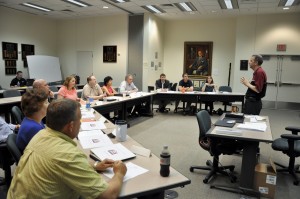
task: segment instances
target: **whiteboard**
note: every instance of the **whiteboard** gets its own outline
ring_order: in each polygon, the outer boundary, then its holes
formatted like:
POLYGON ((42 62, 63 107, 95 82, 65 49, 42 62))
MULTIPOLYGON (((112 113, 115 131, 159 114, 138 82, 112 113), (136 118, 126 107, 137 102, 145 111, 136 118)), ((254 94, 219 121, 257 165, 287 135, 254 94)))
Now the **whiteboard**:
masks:
POLYGON ((27 57, 29 76, 30 79, 43 79, 47 81, 48 82, 52 82, 61 81, 62 79, 61 70, 60 66, 59 59, 58 57, 47 56, 41 55, 31 55, 27 57))

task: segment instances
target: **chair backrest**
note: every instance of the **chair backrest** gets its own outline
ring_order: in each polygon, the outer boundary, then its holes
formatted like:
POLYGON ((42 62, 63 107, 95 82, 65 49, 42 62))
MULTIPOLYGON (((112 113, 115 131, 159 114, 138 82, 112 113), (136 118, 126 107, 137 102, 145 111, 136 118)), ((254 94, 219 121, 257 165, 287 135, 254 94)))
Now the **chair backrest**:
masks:
POLYGON ((177 85, 177 83, 174 83, 171 88, 170 90, 172 91, 176 91, 177 85))
POLYGON ((20 91, 16 90, 6 90, 4 91, 3 92, 3 96, 4 98, 13 97, 21 96, 21 95, 20 91))
POLYGON ((13 133, 14 134, 10 134, 7 139, 7 147, 9 151, 13 157, 16 162, 17 165, 22 155, 21 151, 19 149, 16 144, 16 141, 17 135, 13 133))
POLYGON ((58 88, 55 86, 49 86, 49 89, 53 92, 58 92, 58 88))
POLYGON ((22 112, 18 106, 13 106, 11 110, 12 115, 17 124, 21 124, 24 117, 23 113, 22 112))
POLYGON ((98 82, 99 86, 102 87, 104 86, 104 82, 98 82))
POLYGON ((220 86, 219 89, 219 91, 232 92, 232 88, 229 86, 220 86))
POLYGON ((154 91, 154 86, 148 86, 148 92, 154 91))
POLYGON ((27 79, 26 83, 27 81, 26 86, 32 86, 34 81, 36 80, 34 79, 27 79))
POLYGON ((198 112, 196 116, 197 116, 197 119, 199 127, 199 139, 205 137, 207 132, 210 130, 211 126, 211 118, 209 114, 206 110, 202 110, 198 112))

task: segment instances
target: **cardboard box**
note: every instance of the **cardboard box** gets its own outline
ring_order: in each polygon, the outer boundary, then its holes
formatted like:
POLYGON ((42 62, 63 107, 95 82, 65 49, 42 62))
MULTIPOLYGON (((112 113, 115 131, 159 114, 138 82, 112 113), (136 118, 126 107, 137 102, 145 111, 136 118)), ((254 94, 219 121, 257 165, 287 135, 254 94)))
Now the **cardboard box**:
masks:
POLYGON ((272 160, 271 159, 269 160, 270 164, 268 164, 258 163, 255 168, 254 188, 256 190, 260 192, 262 196, 274 199, 275 197, 276 183, 277 177, 276 168, 272 160))

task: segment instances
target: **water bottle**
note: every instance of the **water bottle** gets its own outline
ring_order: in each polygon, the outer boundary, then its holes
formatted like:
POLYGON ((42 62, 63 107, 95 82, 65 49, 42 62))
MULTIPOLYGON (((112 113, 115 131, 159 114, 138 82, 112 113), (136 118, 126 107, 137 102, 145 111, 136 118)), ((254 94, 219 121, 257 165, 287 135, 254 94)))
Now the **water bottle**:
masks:
POLYGON ((90 109, 91 105, 90 99, 88 98, 86 102, 86 109, 90 109))
POLYGON ((168 177, 170 173, 170 154, 168 150, 168 146, 165 145, 163 148, 163 149, 160 155, 160 167, 161 165, 160 171, 160 175, 163 177, 168 177))

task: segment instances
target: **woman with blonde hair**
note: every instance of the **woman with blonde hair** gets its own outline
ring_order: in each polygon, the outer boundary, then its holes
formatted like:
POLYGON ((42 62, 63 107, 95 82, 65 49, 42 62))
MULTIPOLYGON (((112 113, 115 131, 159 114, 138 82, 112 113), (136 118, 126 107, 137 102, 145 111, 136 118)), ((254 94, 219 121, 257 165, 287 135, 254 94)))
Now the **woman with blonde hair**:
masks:
POLYGON ((59 99, 66 98, 78 101, 80 102, 81 100, 77 95, 77 91, 75 87, 76 84, 76 80, 74 76, 68 76, 65 80, 62 87, 59 89, 57 98, 59 99))

